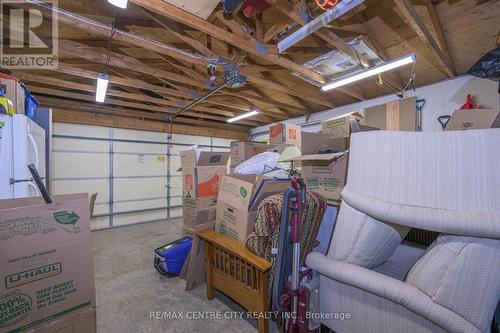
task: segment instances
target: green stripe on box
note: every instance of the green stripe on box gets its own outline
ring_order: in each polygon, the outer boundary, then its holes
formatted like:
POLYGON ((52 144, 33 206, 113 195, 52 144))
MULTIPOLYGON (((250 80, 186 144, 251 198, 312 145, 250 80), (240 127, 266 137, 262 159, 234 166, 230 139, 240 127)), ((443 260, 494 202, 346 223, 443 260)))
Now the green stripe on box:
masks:
POLYGON ((20 332, 29 328, 31 328, 40 324, 47 321, 52 320, 58 317, 62 316, 71 312, 90 305, 92 303, 89 301, 84 303, 83 303, 74 307, 70 308, 55 314, 37 321, 7 332, 8 333, 15 333, 20 332))
POLYGON ((335 202, 339 203, 343 201, 339 199, 334 199, 328 198, 327 201, 335 202))

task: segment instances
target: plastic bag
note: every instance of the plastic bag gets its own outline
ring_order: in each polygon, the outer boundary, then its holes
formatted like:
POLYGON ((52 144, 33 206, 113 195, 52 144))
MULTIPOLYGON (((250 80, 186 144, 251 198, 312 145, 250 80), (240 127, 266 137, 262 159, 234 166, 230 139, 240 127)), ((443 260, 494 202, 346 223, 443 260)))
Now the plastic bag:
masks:
POLYGON ((275 170, 283 169, 287 170, 287 165, 279 162, 280 154, 273 152, 264 152, 254 156, 238 165, 235 169, 235 174, 254 174, 261 175, 269 173, 275 170))
POLYGON ((490 79, 494 81, 500 81, 500 47, 496 48, 486 54, 468 70, 467 74, 472 75, 477 77, 490 79))

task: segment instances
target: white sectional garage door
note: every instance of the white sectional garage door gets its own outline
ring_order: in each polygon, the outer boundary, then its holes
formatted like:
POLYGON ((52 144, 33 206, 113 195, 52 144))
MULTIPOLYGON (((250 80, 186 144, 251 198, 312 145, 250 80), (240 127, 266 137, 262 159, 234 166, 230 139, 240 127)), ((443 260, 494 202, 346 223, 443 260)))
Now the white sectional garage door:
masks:
POLYGON ((193 145, 198 145, 207 151, 228 151, 231 140, 216 138, 163 133, 79 125, 55 123, 53 133, 53 154, 51 190, 53 194, 61 194, 83 192, 98 193, 92 224, 94 230, 178 217, 182 215, 181 203, 182 191, 181 173, 177 171, 180 167, 180 152, 193 145))

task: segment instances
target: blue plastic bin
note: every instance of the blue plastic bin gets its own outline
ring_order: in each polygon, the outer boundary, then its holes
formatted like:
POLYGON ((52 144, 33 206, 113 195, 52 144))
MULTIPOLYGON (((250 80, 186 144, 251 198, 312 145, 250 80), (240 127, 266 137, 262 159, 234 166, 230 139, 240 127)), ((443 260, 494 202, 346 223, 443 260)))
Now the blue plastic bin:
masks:
POLYGON ((35 120, 36 114, 37 109, 40 104, 36 98, 32 95, 24 84, 22 84, 22 86, 25 92, 25 115, 29 118, 33 120, 35 120))
POLYGON ((178 276, 180 273, 192 246, 192 237, 184 237, 154 250, 155 254, 154 262, 154 266, 160 274, 171 277, 178 276))

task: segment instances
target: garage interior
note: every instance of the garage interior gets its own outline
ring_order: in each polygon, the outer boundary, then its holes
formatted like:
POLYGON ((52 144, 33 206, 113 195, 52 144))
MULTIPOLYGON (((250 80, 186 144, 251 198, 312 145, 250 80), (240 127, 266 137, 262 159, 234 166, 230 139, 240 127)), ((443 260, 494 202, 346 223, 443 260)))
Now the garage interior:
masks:
POLYGON ((2 44, 0 78, 0 281, 0 332, 296 332, 376 333, 399 332, 500 333, 500 0, 6 0, 1 2, 2 44))

